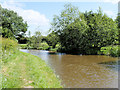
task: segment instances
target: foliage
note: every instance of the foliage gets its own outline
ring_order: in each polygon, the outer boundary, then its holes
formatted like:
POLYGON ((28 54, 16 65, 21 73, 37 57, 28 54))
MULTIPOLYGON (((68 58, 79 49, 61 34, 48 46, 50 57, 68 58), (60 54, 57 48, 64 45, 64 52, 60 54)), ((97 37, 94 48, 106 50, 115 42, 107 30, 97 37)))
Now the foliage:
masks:
POLYGON ((58 42, 55 47, 56 48, 50 47, 49 46, 49 51, 59 52, 61 50, 61 46, 59 42, 58 42))
POLYGON ((43 42, 42 44, 41 42, 40 48, 43 50, 48 50, 49 49, 49 45, 45 42, 43 42))
POLYGON ((27 49, 27 44, 19 44, 19 47, 22 49, 27 49))
POLYGON ((3 54, 2 49, 2 37, 0 37, 0 67, 2 63, 2 52, 3 54))
POLYGON ((61 51, 63 51, 67 53, 71 53, 86 54, 97 54, 97 53, 100 49, 100 48, 108 45, 115 44, 118 39, 118 31, 116 22, 114 21, 110 18, 104 14, 102 12, 100 8, 99 8, 98 12, 95 12, 95 13, 91 11, 83 13, 82 13, 75 7, 70 4, 66 5, 65 6, 65 10, 63 10, 59 16, 54 16, 52 25, 52 29, 58 35, 61 46, 61 51))
POLYGON ((38 57, 30 54, 21 52, 16 52, 18 53, 14 53, 13 56, 9 56, 11 57, 7 59, 8 62, 2 65, 2 88, 26 88, 32 86, 30 87, 37 88, 60 88, 62 87, 60 83, 60 81, 53 72, 51 68, 47 66, 45 62, 38 57))
POLYGON ((103 53, 101 54, 110 55, 110 50, 113 48, 110 46, 106 46, 108 47, 101 47, 101 50, 99 50, 103 53))
MULTIPOLYGON (((10 38, 2 38, 2 60, 6 59, 7 58, 11 55, 17 52, 18 50, 18 45, 17 41, 9 39, 10 38)), ((6 62, 5 60, 4 62, 6 62)))
POLYGON ((50 48, 49 51, 52 51, 57 52, 58 49, 56 48, 50 48))
POLYGON ((100 50, 102 54, 107 55, 109 55, 115 57, 119 57, 120 55, 120 48, 117 44, 116 46, 111 46, 101 47, 101 50, 100 50))
POLYGON ((120 57, 120 47, 118 46, 114 47, 113 46, 111 52, 110 50, 110 55, 114 57, 120 57))
POLYGON ((27 27, 28 27, 26 22, 23 20, 21 16, 20 16, 15 12, 11 10, 10 10, 0 7, 1 12, 2 26, 2 37, 7 38, 18 38, 20 34, 21 35, 24 36, 26 31, 27 31, 27 27))
POLYGON ((61 44, 59 43, 57 43, 55 47, 57 50, 61 48, 61 44))
POLYGON ((15 39, 17 39, 19 44, 26 44, 28 40, 28 38, 27 37, 22 35, 17 35, 19 36, 15 39))
MULTIPOLYGON (((42 36, 40 31, 37 31, 36 30, 35 35, 31 36, 29 35, 28 42, 27 45, 29 49, 31 47, 35 49, 39 49, 40 48, 42 36)), ((29 33, 30 35, 30 32, 29 33)))
POLYGON ((105 13, 103 16, 101 9, 100 10, 99 8, 98 13, 94 13, 91 11, 87 13, 85 13, 85 19, 87 22, 88 27, 89 25, 89 29, 85 32, 87 33, 87 37, 85 38, 88 38, 88 42, 91 46, 89 47, 94 47, 99 48, 98 51, 100 48, 101 47, 113 44, 115 44, 115 41, 119 38, 117 37, 118 33, 117 24, 110 18, 105 15, 105 13))
POLYGON ((52 46, 52 48, 56 48, 55 47, 58 42, 58 37, 55 32, 51 32, 51 33, 47 35, 46 39, 46 43, 47 42, 49 46, 52 46))
POLYGON ((46 37, 41 35, 42 34, 38 31, 35 32, 35 36, 34 34, 32 37, 29 30, 29 35, 27 45, 26 47, 29 49, 33 49, 44 50, 48 50, 49 48, 49 46, 46 42, 46 37))
POLYGON ((32 41, 31 32, 29 30, 28 34, 27 43, 27 47, 30 48, 32 43, 32 41))
POLYGON ((118 27, 118 34, 119 32, 118 37, 119 37, 118 40, 117 44, 119 44, 120 46, 120 36, 119 38, 120 32, 120 13, 118 13, 118 15, 115 21, 116 21, 116 23, 118 27))
POLYGON ((118 15, 116 19, 117 20, 115 20, 118 25, 118 28, 120 28, 120 15, 118 15))

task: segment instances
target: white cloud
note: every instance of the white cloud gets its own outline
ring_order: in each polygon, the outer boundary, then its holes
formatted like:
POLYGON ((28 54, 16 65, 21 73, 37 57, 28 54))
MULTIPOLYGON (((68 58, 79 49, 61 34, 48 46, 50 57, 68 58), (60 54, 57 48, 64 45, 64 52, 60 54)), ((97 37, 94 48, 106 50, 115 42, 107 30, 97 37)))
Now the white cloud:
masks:
POLYGON ((32 10, 21 10, 21 16, 23 16, 24 20, 28 21, 29 24, 36 25, 44 26, 49 24, 49 20, 44 16, 46 15, 43 15, 36 11, 32 10))
POLYGON ((1 6, 4 8, 6 8, 14 11, 18 13, 18 15, 23 17, 24 21, 27 21, 29 27, 28 30, 29 30, 33 33, 31 34, 34 34, 35 30, 38 26, 41 28, 38 28, 42 30, 42 32, 41 30, 42 34, 46 34, 46 33, 48 30, 48 28, 45 28, 50 26, 49 19, 46 18, 45 15, 44 15, 37 11, 33 10, 26 10, 20 7, 23 6, 21 3, 17 3, 12 0, 10 1, 12 2, 7 3, 9 2, 5 2, 1 3, 1 6), (34 26, 34 30, 33 28, 34 26))

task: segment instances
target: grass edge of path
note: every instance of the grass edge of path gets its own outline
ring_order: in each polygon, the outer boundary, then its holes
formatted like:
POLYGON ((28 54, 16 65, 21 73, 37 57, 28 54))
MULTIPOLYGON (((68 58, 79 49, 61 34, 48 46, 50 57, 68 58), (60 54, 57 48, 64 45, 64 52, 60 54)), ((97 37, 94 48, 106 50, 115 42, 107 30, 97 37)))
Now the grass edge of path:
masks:
POLYGON ((18 51, 19 52, 15 53, 6 60, 7 62, 3 64, 2 65, 2 88, 25 88, 30 86, 34 88, 62 88, 61 82, 59 78, 57 78, 57 77, 54 73, 52 69, 44 62, 46 61, 41 60, 39 57, 32 55, 31 54, 18 51))

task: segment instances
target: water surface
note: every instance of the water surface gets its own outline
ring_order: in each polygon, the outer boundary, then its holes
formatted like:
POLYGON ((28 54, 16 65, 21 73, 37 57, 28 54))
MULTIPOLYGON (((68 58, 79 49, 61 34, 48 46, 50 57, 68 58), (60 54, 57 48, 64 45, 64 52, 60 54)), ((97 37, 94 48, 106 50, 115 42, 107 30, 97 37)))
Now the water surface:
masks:
POLYGON ((62 86, 63 84, 65 88, 118 88, 118 71, 113 69, 109 68, 102 64, 98 64, 100 63, 112 61, 116 61, 119 59, 107 56, 97 55, 70 55, 62 53, 52 54, 49 53, 49 51, 37 50, 20 50, 24 52, 30 53, 39 57, 43 59, 53 70, 60 78, 62 82, 62 86))

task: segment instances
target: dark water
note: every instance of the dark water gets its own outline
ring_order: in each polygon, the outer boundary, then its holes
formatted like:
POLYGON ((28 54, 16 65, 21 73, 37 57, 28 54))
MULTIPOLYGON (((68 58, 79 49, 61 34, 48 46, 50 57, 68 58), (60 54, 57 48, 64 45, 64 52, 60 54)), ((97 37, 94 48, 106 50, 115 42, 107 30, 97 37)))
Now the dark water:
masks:
POLYGON ((69 55, 62 53, 64 54, 59 53, 53 54, 55 53, 49 53, 48 51, 36 50, 20 50, 24 52, 30 53, 39 57, 43 59, 54 71, 60 78, 62 81, 62 86, 63 84, 65 88, 118 88, 118 71, 116 67, 110 68, 106 66, 110 64, 105 65, 104 62, 118 61, 118 58, 114 58, 106 56, 94 55, 82 55, 84 56, 78 55, 69 55))

